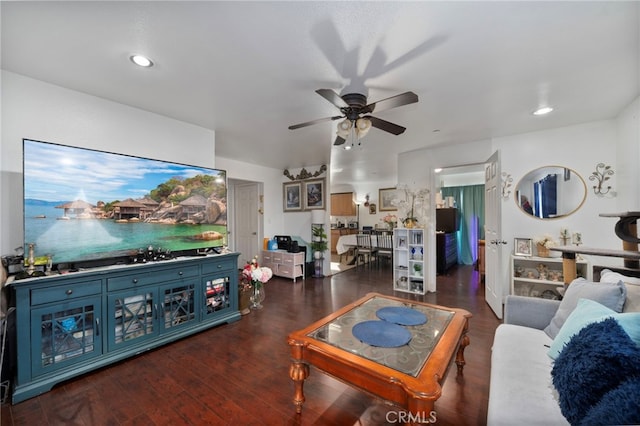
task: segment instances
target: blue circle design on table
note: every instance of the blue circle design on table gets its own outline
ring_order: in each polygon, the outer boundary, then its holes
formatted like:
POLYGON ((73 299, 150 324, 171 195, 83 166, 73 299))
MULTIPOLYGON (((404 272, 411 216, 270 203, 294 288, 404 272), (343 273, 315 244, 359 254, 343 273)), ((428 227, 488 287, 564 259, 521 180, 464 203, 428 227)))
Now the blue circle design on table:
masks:
POLYGON ((396 307, 391 306, 387 307, 384 307, 376 311, 376 316, 385 321, 405 326, 414 326, 423 324, 427 322, 427 318, 425 314, 415 309, 404 307, 396 307))
POLYGON ((392 348, 406 345, 411 339, 411 333, 406 329, 399 325, 385 321, 377 320, 370 320, 357 323, 352 329, 353 335, 361 341, 372 346, 392 348))

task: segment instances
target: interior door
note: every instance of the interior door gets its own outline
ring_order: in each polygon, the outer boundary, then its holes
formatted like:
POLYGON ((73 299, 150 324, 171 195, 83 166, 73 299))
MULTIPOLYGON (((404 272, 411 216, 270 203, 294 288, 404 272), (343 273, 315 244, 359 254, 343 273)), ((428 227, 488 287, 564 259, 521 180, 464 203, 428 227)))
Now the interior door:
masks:
POLYGON ((496 151, 485 163, 485 279, 485 299, 498 318, 502 319, 503 313, 503 308, 502 304, 503 296, 503 285, 500 283, 499 276, 501 270, 503 241, 501 235, 501 210, 500 206, 501 198, 501 174, 499 156, 499 152, 496 151))
POLYGON ((241 253, 238 259, 238 267, 241 268, 253 257, 261 254, 261 245, 259 233, 260 225, 259 221, 260 217, 258 212, 259 208, 259 189, 257 183, 236 185, 234 194, 235 206, 234 210, 235 212, 234 236, 235 250, 241 253))

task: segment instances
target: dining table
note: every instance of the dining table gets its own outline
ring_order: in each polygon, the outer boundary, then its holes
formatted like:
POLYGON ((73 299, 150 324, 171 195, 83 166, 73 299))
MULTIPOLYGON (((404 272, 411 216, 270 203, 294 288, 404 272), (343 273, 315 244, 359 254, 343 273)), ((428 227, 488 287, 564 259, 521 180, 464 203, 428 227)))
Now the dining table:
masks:
MULTIPOLYGON (((339 256, 346 253, 351 249, 357 247, 357 234, 349 234, 340 236, 337 242, 336 247, 336 251, 339 256)), ((373 247, 377 246, 377 234, 371 234, 371 243, 373 247)), ((354 264, 356 260, 356 255, 352 260, 348 260, 347 264, 354 264)))

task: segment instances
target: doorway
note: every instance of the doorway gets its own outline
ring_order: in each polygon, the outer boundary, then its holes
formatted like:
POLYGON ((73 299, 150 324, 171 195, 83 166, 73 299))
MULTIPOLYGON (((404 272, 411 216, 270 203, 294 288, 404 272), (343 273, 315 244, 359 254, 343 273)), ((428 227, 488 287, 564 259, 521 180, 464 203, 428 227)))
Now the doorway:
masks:
POLYGON ((436 193, 442 195, 435 197, 438 201, 441 197, 444 204, 451 197, 458 212, 459 224, 456 232, 457 264, 472 265, 478 261, 478 241, 484 239, 484 223, 485 219, 484 190, 484 163, 474 164, 444 168, 436 172, 436 193))
POLYGON ((242 268, 249 261, 255 256, 260 256, 262 248, 263 230, 263 216, 261 212, 262 206, 261 200, 262 194, 262 184, 258 182, 253 182, 229 179, 229 188, 230 204, 234 206, 233 220, 229 230, 230 234, 229 239, 229 245, 232 250, 240 253, 238 260, 238 268, 242 268))

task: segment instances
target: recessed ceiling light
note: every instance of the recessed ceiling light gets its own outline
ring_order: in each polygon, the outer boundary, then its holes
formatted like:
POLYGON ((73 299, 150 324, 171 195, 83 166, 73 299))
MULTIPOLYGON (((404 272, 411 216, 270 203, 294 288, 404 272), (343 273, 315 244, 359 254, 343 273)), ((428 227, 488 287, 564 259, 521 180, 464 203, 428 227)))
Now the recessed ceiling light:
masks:
POLYGON ((137 65, 143 67, 152 67, 154 64, 152 60, 144 56, 140 55, 132 55, 130 58, 131 61, 137 65))
POLYGON ((533 112, 533 115, 545 115, 553 111, 553 108, 551 107, 542 107, 533 112))

